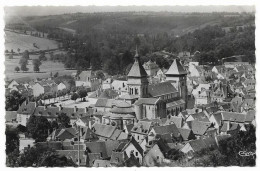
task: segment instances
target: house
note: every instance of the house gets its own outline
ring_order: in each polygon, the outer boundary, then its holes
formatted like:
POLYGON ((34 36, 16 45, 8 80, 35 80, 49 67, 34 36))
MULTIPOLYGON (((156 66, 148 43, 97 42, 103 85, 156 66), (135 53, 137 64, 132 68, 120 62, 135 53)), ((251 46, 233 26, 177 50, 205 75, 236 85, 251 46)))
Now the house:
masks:
POLYGON ((111 164, 109 160, 95 160, 93 166, 94 167, 111 167, 111 164))
POLYGON ((210 137, 201 139, 193 140, 192 140, 186 143, 182 149, 180 151, 186 154, 190 152, 197 152, 207 148, 218 148, 217 143, 215 137, 210 137))
POLYGON ((160 165, 164 161, 165 157, 163 153, 159 147, 157 143, 155 143, 148 151, 144 156, 143 159, 143 166, 146 166, 151 167, 160 165))
POLYGON ((133 136, 138 143, 140 143, 147 135, 148 137, 148 135, 150 131, 152 126, 152 122, 150 121, 140 121, 142 120, 138 121, 139 122, 135 123, 131 131, 132 136, 133 136))
POLYGON ((197 94, 194 94, 195 101, 195 105, 199 105, 197 106, 207 104, 211 102, 211 91, 206 89, 202 88, 200 92, 199 90, 197 94))
POLYGON ((150 76, 155 76, 159 70, 160 69, 158 65, 157 66, 156 62, 152 62, 150 59, 149 61, 144 63, 143 66, 145 70, 149 77, 150 76))
POLYGON ((183 58, 187 58, 191 57, 191 53, 187 51, 181 51, 183 52, 179 52, 178 57, 183 58))
POLYGON ((110 158, 110 163, 113 167, 114 166, 120 167, 125 166, 125 162, 128 158, 128 157, 125 151, 120 152, 114 151, 112 151, 111 160, 110 158))
POLYGON ((64 82, 60 82, 57 86, 57 91, 60 91, 65 89, 69 89, 69 87, 68 83, 64 82))
POLYGON ((209 122, 208 115, 207 117, 206 111, 201 111, 203 112, 197 112, 199 113, 192 114, 187 117, 186 122, 195 120, 205 122, 209 122))
POLYGON ((112 78, 108 78, 102 82, 102 89, 112 89, 112 85, 113 79, 112 78))
POLYGON ((79 75, 78 78, 75 83, 76 83, 76 87, 82 87, 80 86, 87 87, 91 90, 89 91, 94 91, 98 89, 100 86, 100 81, 96 76, 94 72, 90 69, 86 71, 82 71, 79 75))
POLYGON ((155 77, 159 79, 160 82, 164 82, 166 79, 165 71, 164 73, 162 69, 159 69, 157 72, 155 77))
POLYGON ((113 80, 112 85, 112 89, 118 92, 119 92, 120 96, 121 95, 127 94, 128 90, 127 80, 113 80))
POLYGON ((140 145, 138 143, 135 139, 134 137, 130 137, 132 138, 127 142, 123 142, 117 147, 116 151, 121 152, 123 152, 124 151, 128 157, 129 159, 132 155, 133 156, 138 160, 141 165, 143 161, 144 152, 140 145))
POLYGON ((154 126, 149 133, 148 136, 149 141, 155 140, 159 137, 165 134, 170 134, 171 139, 175 138, 176 139, 180 138, 180 133, 178 129, 175 124, 169 124, 171 125, 158 126, 154 126))
POLYGON ((26 101, 24 101, 17 111, 17 123, 22 125, 25 126, 26 126, 27 123, 30 117, 34 112, 34 109, 35 111, 37 105, 36 102, 29 102, 29 103, 26 101))
POLYGON ((201 137, 213 136, 216 135, 217 131, 214 127, 213 129, 212 123, 208 122, 193 120, 194 121, 190 121, 186 122, 182 128, 187 129, 191 129, 196 137, 197 139, 201 137))

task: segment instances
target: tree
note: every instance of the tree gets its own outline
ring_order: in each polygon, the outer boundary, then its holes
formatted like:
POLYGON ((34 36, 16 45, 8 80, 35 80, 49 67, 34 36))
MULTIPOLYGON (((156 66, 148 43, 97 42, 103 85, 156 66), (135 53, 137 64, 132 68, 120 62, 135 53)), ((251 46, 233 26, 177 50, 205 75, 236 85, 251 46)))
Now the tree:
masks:
POLYGON ((70 118, 64 113, 62 113, 58 115, 57 121, 59 125, 60 128, 66 128, 70 127, 70 118))
POLYGON ((29 57, 29 52, 30 51, 26 50, 23 52, 22 58, 27 59, 28 61, 29 57))
POLYGON ((40 54, 39 59, 41 61, 47 61, 47 57, 45 56, 45 52, 42 51, 40 54))
POLYGON ((96 75, 98 79, 104 80, 105 76, 103 72, 100 70, 96 72, 96 75))
POLYGON ((27 123, 26 128, 27 126, 27 131, 32 137, 37 142, 41 142, 45 141, 48 136, 49 132, 50 128, 51 130, 51 126, 50 124, 46 118, 42 116, 39 116, 31 115, 27 123))
POLYGON ((64 156, 61 156, 54 152, 50 152, 46 153, 46 151, 42 156, 40 160, 37 165, 37 167, 63 167, 74 166, 75 168, 76 164, 71 160, 73 159, 69 159, 64 156))
POLYGON ((18 73, 20 70, 20 69, 17 65, 14 70, 18 73))
POLYGON ((78 94, 81 99, 82 102, 82 98, 86 97, 88 93, 87 90, 83 89, 80 89, 78 92, 78 94))
POLYGON ((8 125, 6 125, 5 136, 6 134, 6 153, 7 155, 12 152, 16 149, 19 148, 19 141, 18 132, 17 128, 14 128, 8 125))
POLYGON ((24 71, 28 71, 27 64, 28 66, 28 60, 25 58, 21 58, 19 62, 20 66, 21 65, 20 69, 24 72, 24 71))
POLYGON ((59 73, 57 71, 54 75, 55 78, 59 76, 59 73))
POLYGON ((6 105, 5 107, 6 111, 17 111, 19 107, 19 105, 23 103, 24 100, 25 102, 25 97, 24 97, 17 91, 13 90, 13 92, 12 90, 8 96, 6 96, 6 105))
POLYGON ((76 101, 79 97, 80 96, 76 93, 73 93, 71 97, 71 100, 75 100, 75 103, 76 101))
POLYGON ((32 61, 34 66, 33 70, 36 72, 39 72, 40 70, 40 68, 39 68, 42 63, 41 62, 39 59, 33 59, 33 61, 32 61))

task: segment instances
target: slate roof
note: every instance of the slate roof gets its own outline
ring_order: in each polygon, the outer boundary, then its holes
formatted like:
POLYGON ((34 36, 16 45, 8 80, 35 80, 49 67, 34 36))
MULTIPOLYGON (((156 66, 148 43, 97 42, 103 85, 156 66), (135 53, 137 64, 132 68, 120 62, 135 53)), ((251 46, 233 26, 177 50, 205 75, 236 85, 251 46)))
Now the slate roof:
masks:
POLYGON ((180 135, 180 133, 178 129, 175 124, 171 124, 169 125, 161 126, 157 126, 153 127, 154 130, 156 134, 162 134, 160 135, 164 134, 168 134, 167 133, 171 134, 175 137, 179 137, 180 135))
POLYGON ((188 73, 184 70, 184 69, 183 67, 177 59, 174 59, 174 60, 169 69, 165 74, 168 75, 183 75, 188 73))
POLYGON ((209 122, 205 122, 195 120, 187 122, 190 127, 195 135, 204 135, 208 129, 211 125, 211 123, 209 122))
POLYGON ((204 112, 198 112, 200 113, 191 114, 190 116, 194 118, 194 120, 206 122, 209 122, 209 120, 205 114, 204 112))
POLYGON ((229 121, 243 123, 245 122, 246 115, 244 114, 232 112, 222 112, 222 117, 225 122, 226 120, 229 121))
POLYGON ((124 114, 135 114, 135 112, 133 108, 131 107, 125 108, 115 107, 113 108, 109 111, 113 113, 124 114))
POLYGON ((185 101, 182 99, 178 99, 180 100, 176 100, 172 102, 170 102, 166 104, 166 108, 173 107, 174 106, 178 106, 182 104, 185 104, 185 101))
POLYGON ((140 98, 133 104, 138 105, 146 104, 151 105, 155 105, 159 100, 159 98, 140 98))
POLYGON ((92 129, 92 130, 96 135, 108 138, 110 138, 113 134, 116 129, 116 126, 102 124, 97 123, 93 124, 92 129))
POLYGON ((248 111, 246 115, 245 122, 252 122, 255 118, 255 110, 251 110, 249 111, 248 111))
POLYGON ((135 61, 130 70, 128 74, 128 77, 147 77, 147 74, 145 70, 141 64, 140 61, 138 54, 135 56, 135 61))
POLYGON ((184 141, 191 140, 191 139, 195 139, 195 135, 193 134, 192 130, 183 128, 178 128, 179 131, 184 141))
POLYGON ((17 111, 6 111, 5 118, 5 122, 12 122, 12 121, 17 119, 17 111))
POLYGON ((167 119, 166 123, 164 124, 167 125, 174 123, 175 124, 177 128, 181 128, 183 123, 183 118, 181 117, 173 116, 172 115, 170 119, 167 119))
POLYGON ((160 83, 152 85, 148 85, 148 90, 149 94, 153 97, 157 97, 163 95, 174 93, 178 92, 177 91, 175 87, 169 82, 164 82, 160 83))
POLYGON ((139 121, 138 123, 134 125, 131 131, 133 133, 144 134, 148 135, 149 132, 151 128, 152 122, 146 121, 139 121))
POLYGON ((126 159, 127 161, 128 157, 125 152, 119 152, 113 151, 111 156, 110 163, 118 165, 123 165, 123 164, 125 161, 126 159))
POLYGON ((188 142, 194 151, 195 152, 200 151, 205 148, 207 147, 207 146, 203 140, 201 139, 196 139, 198 140, 193 140, 188 142))
POLYGON ((36 102, 29 102, 30 103, 26 104, 28 102, 25 101, 24 101, 17 111, 18 114, 25 114, 32 115, 36 107, 36 102))

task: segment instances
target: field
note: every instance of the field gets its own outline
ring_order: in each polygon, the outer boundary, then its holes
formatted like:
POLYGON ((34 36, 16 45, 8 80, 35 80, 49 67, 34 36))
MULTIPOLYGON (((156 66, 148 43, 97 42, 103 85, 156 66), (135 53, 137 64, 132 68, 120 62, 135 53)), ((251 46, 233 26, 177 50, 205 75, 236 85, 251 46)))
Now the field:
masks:
MULTIPOLYGON (((15 66, 19 66, 19 61, 21 57, 22 56, 14 56, 14 59, 10 59, 6 58, 5 61, 5 71, 6 81, 14 79, 21 79, 27 77, 32 78, 30 79, 41 78, 46 78, 50 76, 50 72, 52 72, 54 74, 59 71, 59 75, 72 75, 70 74, 77 71, 73 70, 65 70, 64 65, 61 63, 49 61, 43 61, 41 66, 40 67, 40 72, 38 73, 34 73, 33 70, 32 60, 30 60, 29 59, 29 63, 27 66, 28 69, 29 67, 29 71, 24 73, 22 71, 18 72, 18 73, 14 71, 15 66)), ((30 59, 34 59, 38 58, 38 55, 30 55, 30 59)), ((48 59, 48 54, 46 56, 48 59)))
POLYGON ((10 31, 5 31, 5 49, 9 51, 10 51, 12 48, 14 52, 17 52, 18 47, 20 50, 20 52, 22 52, 26 50, 31 51, 36 51, 43 50, 59 48, 57 42, 45 38, 41 38, 28 35, 15 33, 10 31), (34 42, 36 44, 38 48, 37 48, 33 46, 34 42))

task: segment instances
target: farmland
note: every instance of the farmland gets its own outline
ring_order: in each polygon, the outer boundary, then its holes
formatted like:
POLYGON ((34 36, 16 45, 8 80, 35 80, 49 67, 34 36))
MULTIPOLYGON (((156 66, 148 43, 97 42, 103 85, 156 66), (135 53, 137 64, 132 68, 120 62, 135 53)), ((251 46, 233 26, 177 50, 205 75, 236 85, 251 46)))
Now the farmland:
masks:
MULTIPOLYGON (((14 71, 15 66, 19 66, 19 61, 21 57, 22 56, 14 56, 14 59, 10 59, 6 58, 5 61, 5 70, 6 80, 19 79, 26 77, 28 77, 32 79, 39 78, 46 78, 49 76, 51 71, 54 75, 57 72, 59 72, 59 75, 69 75, 74 72, 76 71, 74 70, 67 70, 65 69, 63 64, 58 62, 46 61, 42 61, 42 65, 40 67, 40 72, 38 73, 34 73, 33 70, 32 60, 30 60, 29 61, 27 67, 29 70, 28 72, 24 72, 24 74, 22 71, 18 72, 18 73, 14 71)), ((38 58, 38 55, 30 55, 30 59, 34 59, 38 58)), ((48 55, 45 56, 48 58, 48 55)))
POLYGON ((14 32, 8 31, 6 29, 5 34, 5 49, 9 51, 12 49, 16 54, 18 47, 20 50, 20 52, 27 50, 30 52, 42 50, 53 49, 59 48, 57 42, 45 38, 41 38, 23 34, 19 34, 14 32), (36 47, 33 46, 34 43, 38 46, 36 47))

